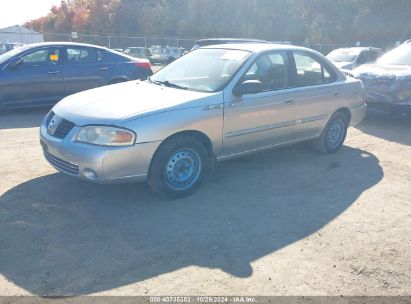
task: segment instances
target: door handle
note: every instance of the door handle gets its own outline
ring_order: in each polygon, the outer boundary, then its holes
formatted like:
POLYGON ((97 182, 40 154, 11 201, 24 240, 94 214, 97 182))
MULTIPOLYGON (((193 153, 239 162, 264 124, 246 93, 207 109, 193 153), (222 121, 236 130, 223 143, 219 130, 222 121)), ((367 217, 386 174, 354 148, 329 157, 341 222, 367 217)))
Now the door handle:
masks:
POLYGON ((100 70, 108 70, 110 68, 106 67, 101 67, 100 70))
POLYGON ((60 73, 60 71, 49 71, 48 74, 53 75, 60 73))
POLYGON ((338 96, 339 94, 339 92, 334 92, 333 94, 334 96, 338 96))
POLYGON ((203 108, 203 110, 211 110, 220 109, 224 107, 223 104, 218 104, 214 105, 210 105, 203 108))
POLYGON ((290 100, 285 100, 284 103, 286 104, 290 104, 294 103, 294 100, 292 99, 288 99, 290 100))

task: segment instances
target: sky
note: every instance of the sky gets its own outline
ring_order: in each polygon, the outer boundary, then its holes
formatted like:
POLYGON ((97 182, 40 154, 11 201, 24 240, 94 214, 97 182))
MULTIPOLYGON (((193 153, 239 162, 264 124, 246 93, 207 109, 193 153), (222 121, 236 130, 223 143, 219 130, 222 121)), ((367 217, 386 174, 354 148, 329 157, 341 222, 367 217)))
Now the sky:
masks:
POLYGON ((59 5, 62 0, 0 0, 0 29, 6 27, 19 24, 23 24, 24 22, 44 16, 48 13, 53 5, 59 5))

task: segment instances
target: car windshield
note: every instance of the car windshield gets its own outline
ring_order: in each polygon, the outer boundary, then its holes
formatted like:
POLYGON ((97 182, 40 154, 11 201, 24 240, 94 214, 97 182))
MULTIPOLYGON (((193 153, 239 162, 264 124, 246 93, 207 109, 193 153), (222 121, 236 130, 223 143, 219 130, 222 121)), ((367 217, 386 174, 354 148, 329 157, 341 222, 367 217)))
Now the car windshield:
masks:
POLYGON ((248 57, 250 52, 241 50, 219 49, 199 49, 185 55, 177 60, 166 66, 155 74, 150 77, 149 81, 162 85, 197 91, 210 92, 216 92, 223 89, 235 74, 248 57))
POLYGON ((327 57, 330 61, 337 62, 353 62, 358 55, 360 51, 359 50, 345 49, 340 49, 330 52, 327 56, 327 57))
POLYGON ((380 64, 395 65, 411 65, 411 46, 401 46, 399 47, 394 49, 388 52, 381 57, 380 58, 380 59, 376 62, 380 64))
POLYGON ((22 47, 18 47, 7 52, 1 55, 0 56, 0 64, 2 64, 11 58, 28 49, 29 48, 31 48, 28 46, 24 46, 22 47))

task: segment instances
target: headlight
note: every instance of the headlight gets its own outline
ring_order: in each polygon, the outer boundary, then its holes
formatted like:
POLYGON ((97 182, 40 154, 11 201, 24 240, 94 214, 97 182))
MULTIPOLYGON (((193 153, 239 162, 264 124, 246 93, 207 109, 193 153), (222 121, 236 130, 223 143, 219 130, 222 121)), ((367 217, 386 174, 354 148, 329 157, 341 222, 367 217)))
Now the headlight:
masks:
POLYGON ((111 146, 126 146, 133 145, 135 141, 135 134, 131 131, 125 129, 107 126, 84 126, 78 133, 75 140, 81 142, 98 145, 111 146))

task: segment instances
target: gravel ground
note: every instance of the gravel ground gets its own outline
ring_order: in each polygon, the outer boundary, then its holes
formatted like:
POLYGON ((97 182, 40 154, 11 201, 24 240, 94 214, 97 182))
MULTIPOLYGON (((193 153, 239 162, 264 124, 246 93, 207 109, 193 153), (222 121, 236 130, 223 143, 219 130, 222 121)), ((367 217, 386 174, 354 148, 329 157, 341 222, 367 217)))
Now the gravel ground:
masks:
POLYGON ((47 109, 0 113, 0 295, 196 295, 411 295, 411 120, 393 118, 381 113, 371 113, 361 125, 350 129, 345 146, 339 153, 332 155, 318 155, 305 144, 220 163, 214 176, 204 183, 198 192, 187 198, 169 201, 154 196, 144 184, 112 185, 97 185, 75 180, 58 173, 43 160, 39 143, 38 126, 47 109))

